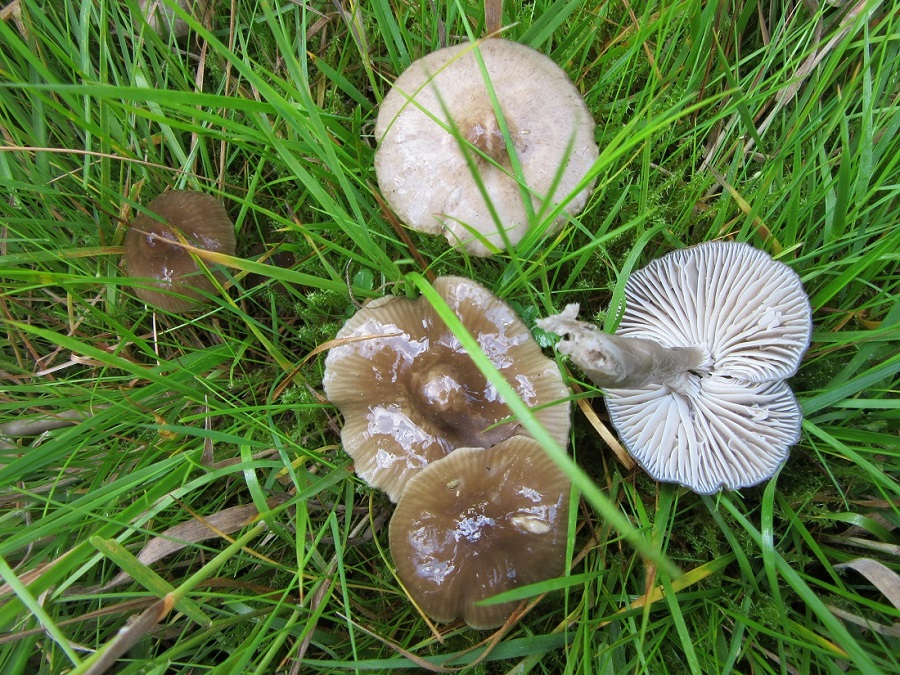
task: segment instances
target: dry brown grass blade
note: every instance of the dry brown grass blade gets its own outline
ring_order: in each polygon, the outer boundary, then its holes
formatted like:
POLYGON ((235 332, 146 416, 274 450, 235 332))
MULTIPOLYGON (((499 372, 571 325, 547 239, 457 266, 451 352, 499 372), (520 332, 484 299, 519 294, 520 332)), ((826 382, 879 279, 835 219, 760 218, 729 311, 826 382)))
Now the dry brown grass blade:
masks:
POLYGON ((19 0, 14 0, 0 10, 0 21, 7 21, 11 20, 23 37, 27 39, 30 37, 28 29, 22 19, 22 10, 19 0))
POLYGON ((99 656, 89 667, 82 671, 83 675, 100 675, 108 670, 154 626, 163 620, 170 613, 176 602, 170 593, 156 602, 139 615, 136 620, 118 632, 115 637, 98 652, 99 656))
MULTIPOLYGON (((636 466, 634 461, 619 441, 605 425, 590 405, 586 399, 581 398, 576 402, 579 408, 603 440, 613 452, 618 460, 626 470, 633 470, 636 466)), ((570 378, 570 386, 576 395, 583 393, 583 390, 570 378)))
POLYGON ((868 538, 843 535, 839 536, 823 536, 822 541, 828 543, 835 543, 845 545, 853 546, 875 551, 890 556, 900 557, 900 545, 889 542, 875 540, 868 538))
MULTIPOLYGON (((41 485, 24 487, 23 485, 19 484, 14 487, 10 486, 5 488, 0 493, 0 508, 13 504, 17 504, 27 500, 32 500, 39 495, 43 495, 66 488, 81 480, 78 476, 81 472, 71 467, 67 478, 59 478, 41 485)), ((0 437, 0 448, 4 448, 4 440, 0 437)), ((10 444, 9 448, 17 447, 10 444)))
POLYGON ((880 591, 891 603, 896 609, 900 609, 900 575, 881 563, 871 558, 857 558, 834 566, 837 570, 852 569, 862 575, 880 591))
POLYGON ((863 628, 869 629, 880 635, 896 638, 900 638, 900 623, 895 623, 891 625, 885 625, 851 613, 847 611, 832 605, 827 605, 828 609, 839 618, 847 622, 863 628))
MULTIPOLYGON (((314 595, 310 604, 310 611, 313 616, 317 616, 317 610, 335 583, 337 578, 334 574, 337 568, 337 561, 336 559, 331 562, 325 574, 326 580, 324 580, 314 595)), ((292 672, 298 672, 304 658, 312 641, 315 631, 311 629, 307 629, 307 634, 304 638, 299 648, 292 668, 292 672)))
MULTIPOLYGON (((644 52, 658 82, 663 83, 664 79, 651 50, 646 41, 642 45, 644 52)), ((641 29, 640 21, 639 21, 628 0, 625 0, 624 3, 631 19, 635 34, 639 34, 641 29)))
POLYGON ((46 412, 36 418, 20 418, 0 425, 0 436, 13 438, 37 436, 49 431, 69 426, 74 425, 92 415, 92 413, 73 410, 66 410, 56 413, 46 412))
MULTIPOLYGON (((199 519, 191 520, 173 527, 153 538, 142 548, 137 558, 142 564, 149 565, 192 544, 233 533, 254 522, 259 513, 255 505, 249 504, 241 506, 231 507, 199 519)), ((131 577, 123 571, 107 584, 86 591, 83 589, 78 592, 103 592, 129 581, 131 577)))
MULTIPOLYGON (((124 612, 142 609, 153 603, 159 602, 156 598, 149 597, 130 600, 93 611, 68 619, 56 622, 58 627, 82 623, 107 616, 119 615, 124 612)), ((46 630, 43 626, 0 636, 0 645, 6 644, 37 635, 45 634, 46 630)))
MULTIPOLYGON (((780 112, 796 95, 818 66, 848 34, 856 18, 872 4, 866 0, 859 0, 844 16, 840 21, 837 33, 824 45, 818 48, 825 28, 821 19, 817 22, 813 38, 812 49, 809 55, 797 68, 786 87, 778 91, 774 97, 766 102, 756 117, 758 119, 766 108, 770 108, 766 116, 757 128, 757 136, 762 137, 780 112)), ((713 159, 727 136, 723 130, 711 144, 701 164, 703 168, 711 169, 713 159)), ((755 139, 751 137, 742 146, 744 155, 749 156, 755 146, 755 139)), ((731 151, 719 160, 726 163, 731 151)), ((811 12, 817 11, 810 7, 811 12)))
MULTIPOLYGON (((861 0, 846 13, 839 26, 840 30, 820 49, 815 49, 797 69, 790 85, 780 91, 776 97, 776 102, 774 107, 766 118, 758 127, 758 134, 762 136, 774 120, 775 117, 788 101, 794 97, 815 69, 826 57, 848 34, 852 24, 861 13, 872 5, 868 0, 861 0)), ((821 20, 816 29, 815 42, 816 46, 821 39, 822 27, 821 20)), ((753 140, 750 138, 744 151, 749 152, 753 146, 753 140)))
MULTIPOLYGON (((18 574, 18 578, 21 583, 26 586, 30 585, 42 576, 64 561, 71 551, 67 551, 55 559, 49 562, 40 564, 34 569, 18 574)), ((0 586, 0 600, 4 600, 8 596, 14 594, 11 588, 7 583, 0 586)))

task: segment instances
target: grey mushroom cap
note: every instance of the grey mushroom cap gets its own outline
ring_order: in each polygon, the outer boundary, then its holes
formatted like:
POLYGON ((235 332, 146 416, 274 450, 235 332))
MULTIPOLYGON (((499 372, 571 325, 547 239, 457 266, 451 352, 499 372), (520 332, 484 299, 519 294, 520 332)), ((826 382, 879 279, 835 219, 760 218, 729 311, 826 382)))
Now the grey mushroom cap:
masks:
POLYGON ((124 237, 124 256, 129 276, 153 281, 150 286, 135 286, 135 292, 144 302, 171 312, 185 312, 206 299, 208 293, 215 291, 215 286, 202 270, 189 252, 179 245, 179 233, 190 246, 234 256, 236 245, 234 227, 223 204, 210 195, 201 192, 176 190, 162 193, 146 207, 155 217, 142 213, 135 218, 124 237))
MULTIPOLYGON (((371 486, 384 490, 395 503, 413 474, 459 447, 490 447, 522 431, 508 407, 424 297, 415 301, 387 296, 366 305, 344 324, 325 360, 324 390, 330 401, 340 409, 345 421, 340 435, 345 450, 354 460, 356 473, 371 486)), ((525 325, 506 304, 481 285, 460 277, 439 277, 433 286, 471 334, 491 361, 529 407, 543 406, 534 414, 564 448, 570 426, 568 392, 556 363, 544 356, 525 325)))
POLYGON ((463 448, 432 464, 411 479, 396 508, 389 528, 390 550, 400 578, 412 598, 430 618, 444 623, 461 617, 473 628, 486 629, 502 625, 516 607, 516 602, 481 606, 474 603, 511 589, 552 578, 563 574, 567 541, 570 482, 534 440, 519 435, 489 449, 463 448))
POLYGON ((690 396, 673 392, 664 385, 650 386, 635 390, 605 389, 607 409, 612 422, 629 452, 648 474, 658 481, 683 485, 700 494, 711 494, 723 489, 733 490, 755 485, 771 478, 788 457, 790 447, 799 441, 802 418, 801 410, 788 385, 783 381, 757 383, 738 380, 724 376, 713 375, 697 379, 697 391, 690 396))
POLYGON ((610 418, 631 455, 655 480, 678 483, 702 494, 754 485, 770 478, 787 458, 790 447, 799 440, 802 418, 801 409, 784 379, 795 373, 810 341, 812 323, 809 301, 798 276, 786 266, 747 244, 714 242, 670 253, 631 275, 625 288, 626 306, 616 335, 606 335, 590 324, 576 321, 577 306, 569 306, 562 314, 538 321, 542 328, 565 336, 558 346, 605 392, 610 418))
POLYGON ((516 245, 529 229, 528 214, 501 130, 475 53, 479 51, 509 130, 534 212, 565 201, 564 212, 550 227, 550 233, 560 228, 567 214, 578 214, 586 204, 593 182, 578 188, 600 153, 593 137, 594 122, 582 98, 564 71, 546 56, 528 47, 498 38, 444 48, 415 61, 396 81, 381 105, 374 132, 379 144, 374 161, 379 186, 391 207, 408 227, 431 234, 443 233, 451 244, 464 248, 469 254, 484 256, 505 248, 505 241, 466 160, 469 155, 509 242, 516 245), (559 182, 549 194, 559 173, 559 182))
POLYGON ((787 378, 795 373, 810 342, 812 323, 809 300, 799 277, 791 268, 748 244, 735 242, 709 242, 669 253, 631 275, 625 287, 625 311, 616 332, 618 336, 651 339, 666 347, 699 347, 708 361, 704 370, 753 382, 762 382, 787 378))

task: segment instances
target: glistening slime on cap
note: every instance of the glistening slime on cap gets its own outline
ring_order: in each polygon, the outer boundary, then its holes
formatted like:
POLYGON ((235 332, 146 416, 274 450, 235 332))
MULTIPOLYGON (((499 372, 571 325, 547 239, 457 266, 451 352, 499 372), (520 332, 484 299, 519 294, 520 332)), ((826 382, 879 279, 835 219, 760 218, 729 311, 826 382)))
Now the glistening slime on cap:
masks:
MULTIPOLYGON (((389 296, 369 303, 343 325, 326 359, 323 385, 327 396, 343 413, 342 443, 347 453, 353 457, 357 474, 372 486, 384 490, 395 503, 412 475, 459 447, 489 447, 523 431, 515 421, 506 422, 511 410, 474 364, 467 352, 424 297, 414 301, 389 296)), ((433 287, 478 342, 483 351, 529 407, 543 406, 534 413, 558 442, 565 447, 570 426, 568 392, 555 361, 545 357, 526 326, 506 304, 478 283, 459 277, 439 277, 433 287)))
POLYGON ((502 625, 518 603, 514 602, 482 606, 475 603, 505 591, 558 576, 564 573, 570 482, 538 444, 530 438, 517 436, 489 449, 463 448, 432 464, 411 479, 398 504, 390 525, 390 548, 399 575, 410 595, 424 612, 439 622, 462 618, 473 628, 486 629, 502 625))

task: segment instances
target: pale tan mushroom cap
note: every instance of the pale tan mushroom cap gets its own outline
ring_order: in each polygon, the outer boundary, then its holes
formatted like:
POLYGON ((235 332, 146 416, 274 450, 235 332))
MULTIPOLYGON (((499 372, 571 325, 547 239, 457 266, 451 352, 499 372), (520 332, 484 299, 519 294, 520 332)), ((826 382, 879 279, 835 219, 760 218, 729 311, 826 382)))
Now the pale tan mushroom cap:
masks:
POLYGON ((189 252, 181 247, 168 242, 179 242, 176 231, 180 233, 188 244, 210 251, 234 255, 236 244, 234 227, 223 204, 208 194, 191 191, 169 191, 158 196, 146 208, 158 217, 154 218, 142 213, 136 217, 124 237, 125 259, 129 276, 154 280, 152 287, 135 286, 135 293, 145 302, 170 312, 182 312, 207 299, 203 292, 214 292, 215 286, 201 270, 189 252))
MULTIPOLYGON (((504 241, 476 184, 459 143, 447 124, 448 114, 464 138, 498 161, 494 164, 467 147, 511 244, 521 241, 529 225, 519 183, 515 179, 472 42, 438 50, 418 60, 399 76, 381 105, 375 131, 379 144, 374 161, 380 189, 397 215, 413 229, 432 234, 444 233, 449 242, 475 255, 490 255, 493 251, 471 233, 472 228, 499 250, 505 249, 504 241)), ((561 166, 566 166, 550 202, 556 205, 573 193, 599 155, 593 136, 594 122, 581 96, 564 71, 543 54, 523 45, 498 38, 477 43, 509 130, 536 213, 540 209, 561 166)), ((594 181, 567 202, 565 211, 574 215, 584 208, 594 181)), ((550 232, 560 228, 565 216, 558 217, 550 232)))
MULTIPOLYGON (((489 447, 523 431, 515 421, 498 424, 512 413, 425 298, 414 301, 388 296, 365 306, 338 332, 338 345, 330 349, 325 363, 324 388, 329 400, 341 410, 344 420, 341 436, 344 449, 354 460, 356 473, 372 486, 381 489, 396 503, 411 475, 459 447, 489 447)), ((466 327, 495 366, 528 406, 546 405, 566 399, 569 394, 555 362, 544 356, 525 325, 505 303, 475 282, 457 277, 440 277, 433 286, 466 327)), ((568 402, 561 402, 535 411, 535 415, 560 444, 566 446, 570 422, 568 402)))
POLYGON ((434 620, 445 622, 461 617, 473 628, 486 629, 502 625, 517 606, 516 602, 477 607, 475 603, 505 591, 559 576, 564 570, 567 537, 570 482, 533 439, 517 436, 489 449, 463 448, 432 464, 411 479, 398 504, 390 524, 390 550, 401 581, 418 606, 434 620))

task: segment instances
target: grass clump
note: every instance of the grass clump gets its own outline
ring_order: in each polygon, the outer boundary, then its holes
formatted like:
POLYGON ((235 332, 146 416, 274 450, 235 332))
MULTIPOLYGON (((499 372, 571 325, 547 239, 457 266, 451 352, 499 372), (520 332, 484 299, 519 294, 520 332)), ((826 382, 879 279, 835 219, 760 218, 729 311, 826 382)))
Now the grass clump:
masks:
POLYGON ((372 165, 374 115, 392 80, 415 58, 484 29, 483 9, 474 3, 214 2, 184 41, 159 37, 139 16, 137 2, 44 3, 16 0, 3 9, 0 30, 0 323, 0 672, 12 673, 169 672, 285 672, 468 668, 472 672, 897 673, 898 579, 898 289, 900 150, 900 10, 890 3, 643 3, 508 2, 506 37, 539 49, 567 69, 598 123, 597 185, 586 210, 557 235, 487 260, 468 260, 438 239, 408 232, 415 252, 404 243, 379 202, 372 165), (321 393, 323 346, 360 302, 388 291, 418 296, 428 274, 462 274, 496 289, 529 323, 574 301, 611 327, 628 273, 673 248, 725 237, 753 243, 791 265, 802 276, 814 309, 814 341, 793 384, 805 414, 803 438, 775 480, 745 491, 703 498, 623 468, 579 411, 573 433, 575 459, 606 499, 580 499, 571 519, 572 563, 567 583, 493 637, 454 624, 432 631, 409 602, 395 576, 386 543, 390 504, 359 482, 339 444, 340 419, 321 393), (239 250, 228 293, 188 318, 153 312, 137 301, 118 264, 124 228, 142 205, 167 188, 199 189, 221 198, 237 226, 239 250), (680 576, 648 561, 624 537, 678 565, 680 576), (290 256, 273 265, 258 257, 275 246, 290 256))

